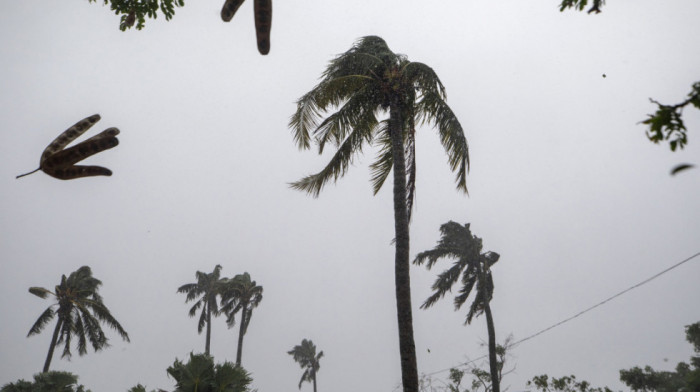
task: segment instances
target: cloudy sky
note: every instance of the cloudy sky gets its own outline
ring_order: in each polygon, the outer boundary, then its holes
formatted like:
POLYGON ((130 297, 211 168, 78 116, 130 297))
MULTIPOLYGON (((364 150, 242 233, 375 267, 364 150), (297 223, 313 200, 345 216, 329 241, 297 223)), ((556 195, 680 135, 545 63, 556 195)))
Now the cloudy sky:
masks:
MULTIPOLYGON (((178 287, 221 263, 224 277, 247 271, 264 289, 264 299, 252 318, 242 358, 260 392, 295 391, 302 371, 285 352, 308 337, 324 352, 318 382, 320 391, 392 391, 400 382, 393 285, 393 212, 390 186, 373 198, 368 167, 376 151, 368 148, 343 180, 326 188, 317 200, 290 189, 288 183, 322 168, 331 155, 297 151, 287 124, 296 100, 315 85, 329 60, 366 34, 382 36, 394 51, 433 67, 447 88, 448 102, 462 123, 470 146, 469 196, 458 193, 434 129, 420 128, 417 138, 417 200, 411 230, 411 256, 436 245, 440 225, 450 220, 470 224, 487 249, 502 254, 494 270, 496 290, 492 305, 499 342, 511 334, 517 341, 568 317, 700 251, 700 168, 672 177, 668 171, 679 162, 700 163, 700 114, 691 107, 684 113, 691 139, 685 151, 671 153, 667 145, 651 145, 640 122, 655 109, 648 99, 680 103, 700 76, 699 25, 700 3, 695 0, 610 0, 600 15, 558 11, 557 0, 517 1, 403 0, 275 2, 270 55, 257 53, 251 2, 246 2, 228 25, 219 19, 222 0, 190 1, 170 20, 148 20, 145 30, 122 32, 108 6, 80 1, 3 0, 0 9, 0 385, 40 372, 50 341, 50 331, 26 339, 29 328, 50 302, 27 293, 28 286, 54 287, 62 276, 88 264, 102 283, 103 300, 132 337, 129 344, 110 331, 111 349, 66 361, 55 357, 51 369, 74 372, 93 391, 124 391, 138 383, 171 391, 173 383, 164 370, 176 359, 205 348, 178 287), (70 125, 97 112, 103 118, 87 135, 112 127, 120 128, 120 145, 87 161, 110 168, 115 175, 61 182, 40 172, 16 181, 15 176, 36 168, 44 147, 70 125)), ((692 355, 682 327, 700 320, 700 261, 696 258, 644 286, 512 349, 506 385, 513 391, 526 390, 526 380, 543 373, 560 376, 572 373, 596 385, 622 389, 618 369, 648 364, 666 370, 692 355)), ((464 327, 465 311, 454 311, 449 298, 428 311, 418 309, 445 261, 430 272, 413 266, 414 323, 420 372, 444 380, 447 368, 485 354, 486 328, 483 317, 464 327)), ((235 359, 237 331, 216 318, 212 335, 212 353, 218 361, 235 359)))

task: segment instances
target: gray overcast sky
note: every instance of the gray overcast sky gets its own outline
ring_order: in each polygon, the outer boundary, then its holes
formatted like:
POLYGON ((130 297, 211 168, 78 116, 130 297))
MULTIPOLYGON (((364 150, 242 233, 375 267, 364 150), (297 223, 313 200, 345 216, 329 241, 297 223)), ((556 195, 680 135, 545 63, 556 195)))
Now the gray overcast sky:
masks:
MULTIPOLYGON (((55 357, 51 369, 74 372, 93 391, 124 391, 139 382, 151 388, 173 389, 165 370, 176 359, 205 348, 178 287, 221 263, 224 277, 247 271, 266 291, 245 338, 243 361, 259 391, 295 391, 302 371, 285 352, 308 337, 325 353, 318 381, 320 391, 392 391, 400 381, 393 287, 393 212, 390 186, 372 198, 368 167, 376 151, 366 150, 343 180, 326 188, 317 200, 288 188, 287 183, 322 168, 330 156, 296 151, 287 123, 296 99, 313 87, 330 59, 364 35, 381 35, 393 50, 433 67, 447 88, 448 102, 465 128, 472 159, 468 197, 458 193, 435 131, 419 129, 417 200, 411 231, 411 255, 434 246, 445 221, 471 222, 474 233, 484 239, 485 248, 502 254, 494 270, 496 293, 492 304, 499 342, 512 333, 519 340, 644 279, 700 250, 700 168, 671 178, 669 170, 678 162, 700 163, 700 116, 694 108, 685 111, 691 141, 679 154, 647 141, 640 121, 655 108, 647 98, 680 103, 700 76, 699 25, 700 3, 696 0, 610 0, 600 15, 558 11, 557 1, 335 1, 275 2, 270 55, 257 54, 251 1, 244 3, 231 23, 220 22, 221 1, 188 1, 171 22, 148 20, 145 30, 122 32, 108 7, 83 1, 0 0, 0 298, 0 385, 41 371, 51 332, 25 339, 30 326, 49 303, 27 293, 28 286, 55 287, 61 276, 88 264, 103 283, 100 294, 133 339, 129 345, 110 332, 111 349, 66 361, 55 357), (121 131, 119 146, 88 160, 113 170, 114 176, 61 182, 40 172, 17 181, 13 176, 35 169, 45 145, 73 123, 96 112, 103 117, 87 136, 116 125, 121 131)), ((617 370, 643 364, 669 370, 692 354, 682 327, 700 319, 700 262, 696 259, 648 284, 512 350, 514 370, 503 382, 514 391, 524 390, 526 380, 543 373, 558 376, 572 373, 595 384, 623 390, 617 370)), ((413 267, 412 285, 419 370, 428 374, 485 354, 486 326, 482 317, 463 327, 465 311, 454 312, 449 298, 428 311, 418 309, 446 261, 430 272, 413 267)), ((223 318, 214 323, 212 354, 219 360, 234 360, 237 330, 227 330, 223 318)))

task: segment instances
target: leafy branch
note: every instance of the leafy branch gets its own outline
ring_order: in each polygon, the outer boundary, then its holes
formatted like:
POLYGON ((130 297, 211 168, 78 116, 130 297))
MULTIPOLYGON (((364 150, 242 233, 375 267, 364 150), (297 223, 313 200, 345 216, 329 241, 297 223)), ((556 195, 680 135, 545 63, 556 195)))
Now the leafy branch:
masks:
POLYGON ((700 110, 700 82, 696 82, 693 86, 691 91, 688 95, 688 99, 676 105, 664 105, 652 99, 649 100, 658 106, 658 108, 654 115, 647 115, 650 117, 641 123, 651 126, 646 134, 650 141, 658 144, 660 141, 669 140, 671 150, 675 151, 679 146, 682 150, 687 143, 687 130, 682 119, 682 114, 683 108, 690 104, 700 110))
MULTIPOLYGON (((141 30, 145 25, 145 21, 146 17, 156 19, 159 9, 168 21, 174 16, 176 6, 180 7, 184 6, 184 0, 103 0, 105 5, 109 4, 111 9, 117 15, 121 15, 120 25, 119 27, 121 31, 125 31, 136 24, 136 29, 141 30)), ((87 0, 90 2, 96 2, 99 0, 87 0)))
MULTIPOLYGON (((573 8, 576 10, 581 11, 588 5, 588 0, 563 0, 560 6, 560 11, 564 12, 563 11, 568 8, 573 8)), ((591 8, 587 11, 589 14, 594 12, 599 13, 601 12, 600 7, 604 4, 605 0, 593 0, 591 8)))

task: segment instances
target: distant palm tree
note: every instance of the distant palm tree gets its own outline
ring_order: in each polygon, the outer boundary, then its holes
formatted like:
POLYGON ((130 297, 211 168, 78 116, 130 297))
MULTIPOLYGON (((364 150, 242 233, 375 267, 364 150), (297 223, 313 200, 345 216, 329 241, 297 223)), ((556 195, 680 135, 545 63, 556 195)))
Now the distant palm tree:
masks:
POLYGON ((178 288, 177 293, 187 293, 186 302, 197 300, 189 311, 189 316, 193 318, 201 307, 200 317, 198 324, 198 333, 201 333, 205 324, 207 329, 206 332, 205 355, 210 355, 211 323, 211 315, 217 316, 219 312, 217 298, 220 294, 223 286, 223 281, 220 277, 221 265, 216 265, 212 273, 204 273, 198 270, 196 273, 197 282, 183 285, 178 288))
POLYGON ((465 303, 476 284, 476 293, 466 318, 465 324, 470 324, 474 317, 484 313, 486 317, 489 340, 489 355, 490 373, 493 392, 500 392, 500 371, 498 362, 494 322, 491 311, 490 302, 493 296, 494 284, 490 267, 499 260, 500 256, 494 252, 482 253, 482 240, 471 233, 469 224, 461 225, 455 222, 451 221, 440 226, 442 237, 434 249, 419 253, 413 263, 419 265, 426 261, 426 266, 428 270, 441 258, 455 259, 453 266, 439 274, 432 287, 434 292, 420 307, 424 309, 433 305, 446 294, 461 277, 462 287, 454 300, 455 308, 459 309, 465 303))
POLYGON ((323 170, 291 184, 293 188, 304 191, 316 197, 327 182, 336 180, 344 175, 355 157, 365 145, 379 146, 378 158, 371 165, 373 192, 377 193, 393 169, 393 183, 395 238, 395 289, 403 388, 405 392, 418 392, 418 375, 412 324, 412 310, 410 292, 409 224, 416 183, 415 136, 416 124, 430 123, 436 127, 452 170, 456 173, 457 189, 467 192, 466 175, 469 163, 467 142, 458 119, 445 101, 445 89, 434 70, 425 64, 409 61, 406 56, 393 53, 381 37, 369 36, 359 39, 351 49, 332 60, 324 73, 320 83, 297 101, 297 110, 290 122, 296 144, 301 149, 310 149, 312 140, 317 142, 320 154, 329 141, 337 147, 337 151, 323 170), (388 119, 378 121, 377 114, 388 111, 388 119), (331 110, 338 110, 323 119, 322 114, 331 110))
POLYGON ((41 287, 30 287, 29 292, 43 299, 50 295, 56 297, 56 302, 48 307, 39 317, 29 331, 28 336, 40 333, 47 324, 56 317, 57 320, 47 356, 42 372, 48 372, 56 345, 64 344, 62 357, 71 357, 70 345, 74 336, 78 339, 77 345, 78 351, 81 356, 87 353, 87 340, 91 343, 94 351, 98 351, 108 346, 108 340, 100 326, 101 322, 116 330, 123 339, 128 342, 129 338, 127 333, 103 303, 98 291, 101 281, 93 277, 90 267, 84 266, 67 276, 62 275, 61 283, 55 287, 54 292, 41 287))
POLYGON ((235 322, 234 316, 239 312, 241 313, 236 360, 236 365, 241 366, 243 338, 246 332, 252 316, 253 310, 262 300, 263 287, 256 285, 256 281, 251 281, 250 275, 247 273, 237 275, 232 279, 226 281, 222 290, 221 311, 227 315, 227 323, 231 328, 235 322))
POLYGON ((304 371, 299 383, 299 389, 301 389, 301 385, 306 381, 313 383, 313 391, 317 392, 317 373, 320 368, 319 360, 323 357, 323 350, 316 354, 316 347, 311 340, 303 339, 301 345, 296 345, 292 350, 288 351, 288 354, 292 355, 295 362, 297 362, 304 371))

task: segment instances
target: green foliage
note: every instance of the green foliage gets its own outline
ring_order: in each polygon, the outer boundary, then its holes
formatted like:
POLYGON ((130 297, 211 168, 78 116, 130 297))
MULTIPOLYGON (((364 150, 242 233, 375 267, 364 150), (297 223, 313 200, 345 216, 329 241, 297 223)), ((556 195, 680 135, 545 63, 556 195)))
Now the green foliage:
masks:
POLYGON ((577 381, 575 375, 560 377, 562 378, 552 378, 550 379, 548 375, 540 375, 527 382, 527 386, 534 386, 538 391, 545 392, 553 392, 557 391, 564 392, 612 392, 612 390, 607 387, 601 388, 594 388, 586 381, 577 381))
MULTIPOLYGON (((581 11, 587 6, 589 0, 563 0, 560 6, 560 11, 563 11, 568 8, 572 8, 576 10, 581 11)), ((593 0, 591 8, 586 12, 590 13, 594 12, 599 14, 601 12, 600 7, 604 4, 604 0, 593 0)))
MULTIPOLYGON (((184 0, 104 0, 105 5, 109 4, 112 11, 117 15, 121 15, 120 26, 120 30, 124 31, 131 28, 136 22, 136 29, 141 30, 145 25, 146 17, 156 19, 158 15, 158 11, 162 12, 166 20, 170 20, 174 15, 176 6, 180 7, 184 6, 184 0)), ((89 2, 96 2, 99 0, 89 0, 89 2)))
POLYGON ((196 354, 190 353, 189 361, 185 363, 176 359, 173 365, 167 369, 167 373, 176 380, 176 388, 174 392, 244 392, 249 391, 249 386, 252 381, 249 373, 240 366, 236 366, 230 362, 215 365, 212 357, 205 354, 196 354))
POLYGON ((34 375, 34 382, 19 380, 14 383, 9 383, 0 388, 0 392, 91 392, 82 385, 78 385, 78 376, 67 372, 57 371, 50 371, 43 373, 38 373, 34 375))
MULTIPOLYGON (((637 367, 625 370, 620 370, 620 380, 634 391, 646 392, 650 392, 654 391, 659 392, 694 391, 700 391, 700 357, 695 356, 691 358, 691 365, 683 362, 678 363, 674 372, 664 371, 657 371, 649 366, 645 366, 644 369, 637 367)), ((685 327, 687 341, 693 345, 696 353, 700 353, 700 321, 685 327)))
POLYGON ((650 125, 646 135, 654 144, 668 139, 671 150, 676 152, 677 148, 683 149, 687 143, 687 130, 682 119, 682 109, 688 105, 694 106, 700 110, 700 82, 696 82, 692 87, 692 91, 688 95, 688 99, 676 105, 664 105, 654 100, 650 100, 659 107, 654 115, 649 115, 647 119, 643 121, 643 124, 650 125))

